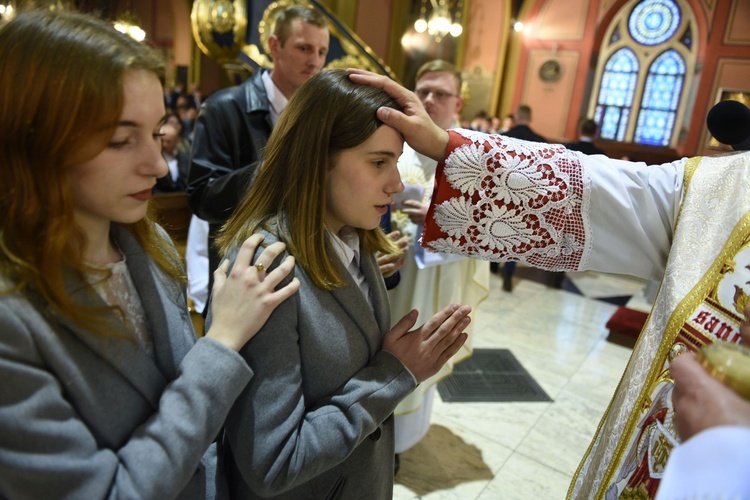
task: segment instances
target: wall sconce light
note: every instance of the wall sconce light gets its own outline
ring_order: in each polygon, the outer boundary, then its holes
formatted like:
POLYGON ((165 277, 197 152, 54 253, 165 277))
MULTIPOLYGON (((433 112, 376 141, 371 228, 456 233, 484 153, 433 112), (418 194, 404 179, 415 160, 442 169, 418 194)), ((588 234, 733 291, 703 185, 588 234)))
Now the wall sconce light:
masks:
POLYGON ((512 19, 512 26, 514 31, 518 33, 523 31, 524 27, 524 23, 520 21, 514 19, 513 21, 512 19))
POLYGON ((424 33, 425 31, 439 43, 443 38, 449 34, 454 37, 460 36, 464 30, 461 22, 462 8, 463 0, 428 0, 432 8, 431 14, 427 17, 427 0, 422 0, 420 11, 420 15, 414 25, 415 32, 424 33))

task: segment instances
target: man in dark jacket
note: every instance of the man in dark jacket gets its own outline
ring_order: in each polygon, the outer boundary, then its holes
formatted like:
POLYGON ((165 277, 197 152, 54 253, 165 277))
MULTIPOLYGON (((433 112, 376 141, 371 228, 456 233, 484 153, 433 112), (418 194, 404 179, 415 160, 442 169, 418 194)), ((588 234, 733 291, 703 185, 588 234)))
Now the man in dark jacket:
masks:
POLYGON ((579 132, 579 141, 564 145, 569 149, 579 151, 587 155, 602 154, 605 152, 593 144, 593 140, 596 135, 598 127, 595 121, 591 119, 584 119, 580 121, 579 132))
POLYGON ((209 222, 209 264, 211 273, 220 264, 212 241, 221 225, 226 222, 243 197, 254 175, 258 162, 272 130, 288 100, 299 87, 323 68, 329 46, 329 33, 325 17, 314 9, 298 5, 285 7, 277 16, 273 32, 268 41, 274 68, 270 71, 260 71, 241 84, 215 93, 203 103, 195 127, 191 163, 188 180, 188 204, 195 215, 209 222))
POLYGON ((546 143, 547 140, 532 130, 530 126, 531 120, 531 109, 528 105, 522 104, 518 106, 515 115, 515 125, 503 134, 504 135, 510 137, 529 141, 546 143))

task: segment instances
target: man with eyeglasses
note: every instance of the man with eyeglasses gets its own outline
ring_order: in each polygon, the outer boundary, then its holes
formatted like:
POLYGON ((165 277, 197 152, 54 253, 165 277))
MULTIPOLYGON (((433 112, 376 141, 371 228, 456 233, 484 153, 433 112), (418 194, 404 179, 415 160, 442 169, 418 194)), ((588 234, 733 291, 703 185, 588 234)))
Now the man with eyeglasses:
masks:
MULTIPOLYGON (((437 162, 414 151, 408 144, 404 144, 404 151, 397 164, 405 187, 405 193, 413 193, 416 198, 396 203, 392 219, 396 229, 410 238, 410 248, 406 264, 401 270, 401 283, 390 294, 392 317, 401 317, 413 309, 417 309, 421 318, 428 318, 450 302, 470 305, 473 311, 488 294, 489 284, 489 263, 452 255, 424 253, 418 241, 421 234, 431 196, 437 162)), ((443 129, 459 127, 458 115, 464 104, 460 95, 462 80, 461 72, 453 65, 442 60, 433 60, 421 66, 417 73, 415 91, 433 122, 443 129)), ((469 357, 472 353, 470 336, 466 344, 434 377, 424 382, 395 409, 396 453, 400 453, 414 446, 426 433, 429 427, 431 410, 437 381, 451 373, 453 363, 469 357)))

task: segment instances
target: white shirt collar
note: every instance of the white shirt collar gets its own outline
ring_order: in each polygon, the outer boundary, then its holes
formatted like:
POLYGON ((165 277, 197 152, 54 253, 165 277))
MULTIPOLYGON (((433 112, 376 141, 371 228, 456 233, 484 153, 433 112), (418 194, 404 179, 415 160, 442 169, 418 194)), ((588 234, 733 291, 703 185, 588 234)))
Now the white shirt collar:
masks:
POLYGON ((330 240, 334 250, 346 268, 353 260, 359 268, 360 256, 360 239, 357 231, 353 228, 346 226, 341 231, 341 237, 332 231, 326 229, 327 233, 331 236, 330 240))
POLYGON ((269 71, 264 71, 261 77, 269 102, 270 115, 273 126, 275 127, 279 119, 281 113, 288 103, 288 99, 284 95, 273 82, 269 71))

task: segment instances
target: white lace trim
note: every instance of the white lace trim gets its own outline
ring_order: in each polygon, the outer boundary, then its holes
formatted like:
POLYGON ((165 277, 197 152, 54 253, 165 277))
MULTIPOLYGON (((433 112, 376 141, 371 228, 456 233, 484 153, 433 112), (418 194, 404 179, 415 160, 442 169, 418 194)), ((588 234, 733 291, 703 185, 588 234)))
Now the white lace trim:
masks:
POLYGON ((535 143, 467 130, 456 130, 455 133, 471 141, 457 146, 449 155, 445 163, 444 179, 461 194, 439 203, 435 208, 434 221, 442 234, 438 237, 425 238, 427 246, 435 251, 468 255, 496 261, 522 261, 543 269, 562 270, 579 270, 585 266, 591 248, 588 209, 591 178, 576 154, 559 145, 535 143))

